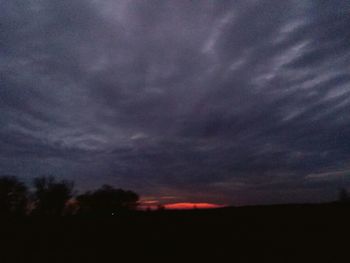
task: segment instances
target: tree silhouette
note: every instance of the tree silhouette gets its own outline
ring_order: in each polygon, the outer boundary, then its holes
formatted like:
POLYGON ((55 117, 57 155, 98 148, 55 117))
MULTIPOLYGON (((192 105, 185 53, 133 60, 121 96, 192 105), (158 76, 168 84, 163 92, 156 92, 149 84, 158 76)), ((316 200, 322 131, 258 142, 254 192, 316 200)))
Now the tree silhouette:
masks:
POLYGON ((4 216, 15 215, 23 215, 26 213, 27 199, 27 190, 26 186, 15 177, 13 176, 2 176, 0 179, 0 215, 4 216))
POLYGON ((56 182, 55 178, 51 176, 47 177, 43 177, 35 178, 33 184, 34 182, 35 192, 34 190, 35 207, 33 213, 37 215, 46 215, 55 216, 62 215, 67 201, 72 197, 74 184, 70 181, 63 180, 56 182))
POLYGON ((114 215, 135 209, 138 204, 139 196, 135 193, 131 191, 127 191, 120 189, 116 189, 108 185, 104 185, 99 189, 95 191, 91 192, 87 192, 77 197, 77 199, 80 208, 79 211, 82 214, 105 215, 114 215))
POLYGON ((345 188, 343 188, 339 190, 338 197, 338 202, 340 202, 345 203, 350 202, 350 198, 348 192, 345 188))

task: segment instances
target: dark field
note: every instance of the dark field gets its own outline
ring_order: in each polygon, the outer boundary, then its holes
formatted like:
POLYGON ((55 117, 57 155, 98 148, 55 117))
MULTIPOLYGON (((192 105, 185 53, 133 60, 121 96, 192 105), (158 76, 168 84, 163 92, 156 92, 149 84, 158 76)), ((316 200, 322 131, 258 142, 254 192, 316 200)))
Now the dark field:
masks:
POLYGON ((350 206, 337 204, 326 205, 295 205, 228 208, 209 210, 141 212, 104 218, 82 217, 41 218, 29 217, 2 221, 1 227, 1 262, 128 262, 136 259, 143 262, 155 260, 180 262, 209 260, 211 262, 349 262, 349 216, 350 206))

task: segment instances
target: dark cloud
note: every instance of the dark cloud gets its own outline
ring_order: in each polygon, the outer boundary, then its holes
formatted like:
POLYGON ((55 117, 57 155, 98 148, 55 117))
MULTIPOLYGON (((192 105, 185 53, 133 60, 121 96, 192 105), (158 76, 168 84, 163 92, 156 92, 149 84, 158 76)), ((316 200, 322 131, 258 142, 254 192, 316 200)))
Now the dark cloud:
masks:
POLYGON ((180 201, 207 201, 239 204, 258 203, 321 201, 334 198, 338 187, 350 186, 346 176, 350 165, 350 32, 350 4, 346 1, 155 1, 121 1, 103 0, 49 2, 40 0, 21 1, 5 0, 1 2, 0 31, 0 172, 17 174, 28 180, 34 176, 47 173, 74 179, 80 189, 92 188, 105 183, 131 188, 146 196, 174 196, 180 201))

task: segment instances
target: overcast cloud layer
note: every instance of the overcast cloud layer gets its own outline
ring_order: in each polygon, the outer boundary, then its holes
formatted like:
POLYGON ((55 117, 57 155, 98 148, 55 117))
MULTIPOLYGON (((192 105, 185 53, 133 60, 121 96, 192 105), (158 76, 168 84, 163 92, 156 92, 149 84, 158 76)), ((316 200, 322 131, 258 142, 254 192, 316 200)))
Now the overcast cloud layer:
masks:
POLYGON ((293 202, 315 202, 334 199, 339 187, 350 186, 350 57, 350 1, 315 1, 155 1, 67 0, 54 1, 36 0, 0 0, 0 174, 15 174, 28 181, 36 175, 50 174, 75 180, 79 189, 83 190, 97 187, 104 183, 135 190, 145 197, 175 201, 200 201, 230 204, 247 204, 293 202))

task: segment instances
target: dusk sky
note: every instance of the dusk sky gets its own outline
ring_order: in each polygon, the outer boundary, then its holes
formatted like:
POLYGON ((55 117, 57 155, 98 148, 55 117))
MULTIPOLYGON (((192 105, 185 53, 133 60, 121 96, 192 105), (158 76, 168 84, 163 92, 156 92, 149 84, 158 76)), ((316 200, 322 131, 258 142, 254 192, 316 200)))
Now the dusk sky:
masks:
POLYGON ((343 0, 207 1, 166 1, 62 0, 58 1, 36 0, 0 0, 0 175, 15 175, 28 183, 36 176, 52 174, 58 178, 74 180, 79 191, 97 188, 106 183, 114 186, 134 190, 149 202, 197 202, 235 205, 330 201, 336 199, 339 188, 350 186, 350 1, 343 0))

